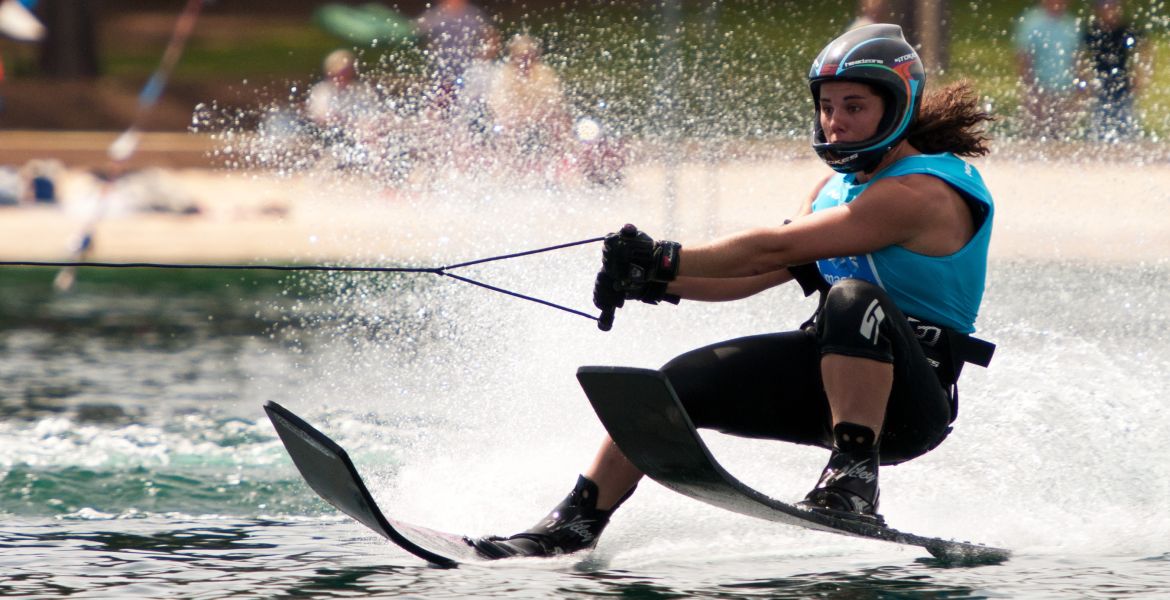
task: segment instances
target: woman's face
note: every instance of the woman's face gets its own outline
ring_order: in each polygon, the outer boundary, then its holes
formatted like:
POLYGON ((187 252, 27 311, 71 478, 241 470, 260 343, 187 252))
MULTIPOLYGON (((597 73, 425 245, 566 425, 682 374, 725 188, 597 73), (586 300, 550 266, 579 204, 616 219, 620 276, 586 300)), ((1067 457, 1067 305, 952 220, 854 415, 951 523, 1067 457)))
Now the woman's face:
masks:
POLYGON ((824 82, 820 87, 818 113, 821 127, 828 143, 858 142, 871 138, 876 134, 884 109, 882 98, 867 85, 860 82, 824 82))

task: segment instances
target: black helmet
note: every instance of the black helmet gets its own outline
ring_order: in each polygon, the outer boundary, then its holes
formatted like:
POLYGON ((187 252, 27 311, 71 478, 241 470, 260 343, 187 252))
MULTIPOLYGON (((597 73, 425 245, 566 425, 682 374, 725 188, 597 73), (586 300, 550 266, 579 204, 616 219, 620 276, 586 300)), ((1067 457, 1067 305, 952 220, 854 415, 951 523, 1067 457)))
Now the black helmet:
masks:
POLYGON ((925 73, 918 55, 905 39, 900 26, 887 24, 874 24, 851 30, 834 40, 824 48, 813 63, 808 77, 817 115, 814 119, 812 146, 820 158, 836 171, 846 173, 872 170, 887 152, 906 136, 920 106, 925 82, 925 73), (885 100, 884 113, 875 135, 867 140, 855 142, 829 143, 820 124, 819 113, 819 88, 824 81, 853 81, 870 85, 885 100))

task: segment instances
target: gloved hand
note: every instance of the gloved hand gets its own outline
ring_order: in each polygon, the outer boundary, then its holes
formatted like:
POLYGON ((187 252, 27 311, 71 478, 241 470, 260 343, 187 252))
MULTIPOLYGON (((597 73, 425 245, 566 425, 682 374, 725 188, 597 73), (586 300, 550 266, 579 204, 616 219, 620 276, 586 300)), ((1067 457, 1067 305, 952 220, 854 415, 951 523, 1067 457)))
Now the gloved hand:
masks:
POLYGON ((612 278, 603 269, 598 272, 595 282, 593 297, 594 305, 601 310, 598 320, 598 327, 603 331, 609 331, 612 327, 613 320, 616 309, 624 306, 625 294, 618 290, 612 278))
POLYGON ((609 309, 620 308, 624 305, 625 295, 618 287, 612 277, 603 269, 597 273, 593 294, 593 301, 595 306, 603 311, 609 309))
POLYGON ((675 279, 678 274, 680 243, 668 241, 657 241, 628 223, 617 233, 612 233, 605 237, 603 251, 603 273, 607 275, 615 289, 621 292, 625 299, 634 299, 653 304, 663 300, 677 304, 680 298, 666 294, 667 283, 675 279))

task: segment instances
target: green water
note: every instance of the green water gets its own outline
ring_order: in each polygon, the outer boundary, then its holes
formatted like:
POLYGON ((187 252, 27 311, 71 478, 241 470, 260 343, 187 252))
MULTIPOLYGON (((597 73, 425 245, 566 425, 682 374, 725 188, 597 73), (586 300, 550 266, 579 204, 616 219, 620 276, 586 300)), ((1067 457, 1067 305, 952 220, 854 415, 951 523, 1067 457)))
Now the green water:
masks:
MULTIPOLYGON (((1161 290, 1170 289, 1170 269, 1157 265, 1103 270, 1085 265, 995 264, 982 323, 1001 346, 992 369, 965 373, 964 405, 955 435, 929 456, 882 474, 886 518, 906 530, 1009 546, 1016 556, 1002 566, 949 568, 912 549, 781 527, 719 511, 647 483, 614 521, 595 553, 447 571, 429 567, 344 518, 314 496, 296 473, 259 408, 274 399, 306 417, 347 448, 385 511, 410 521, 469 534, 502 533, 527 526, 566 491, 600 434, 571 378, 576 366, 589 363, 651 366, 703 341, 798 322, 810 307, 796 294, 774 294, 729 307, 628 308, 607 335, 585 320, 436 278, 242 275, 235 272, 84 272, 70 294, 51 292, 52 271, 0 271, 0 595, 16 597, 459 597, 802 598, 1163 597, 1170 594, 1170 526, 1163 517, 1170 471, 1155 461, 1170 425, 1152 390, 1166 388, 1170 365, 1161 290)), ((735 475, 777 497, 799 495, 824 458, 805 449, 714 436, 708 444, 735 475)), ((575 286, 547 289, 546 266, 495 270, 493 282, 538 290, 580 305, 575 286)))

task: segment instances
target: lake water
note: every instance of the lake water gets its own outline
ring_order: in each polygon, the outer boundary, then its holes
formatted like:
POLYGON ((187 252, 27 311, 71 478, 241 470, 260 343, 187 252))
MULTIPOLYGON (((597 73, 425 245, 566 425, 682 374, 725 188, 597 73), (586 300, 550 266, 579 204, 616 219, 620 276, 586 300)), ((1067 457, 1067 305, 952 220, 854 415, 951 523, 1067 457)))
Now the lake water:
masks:
MULTIPOLYGON (((51 293, 51 271, 5 269, 0 276, 0 595, 11 597, 164 597, 219 598, 388 596, 441 597, 807 598, 1170 597, 1170 464, 1164 457, 1170 422, 1164 395, 1170 384, 1170 312, 1164 308, 1170 265, 1118 266, 994 261, 980 332, 1000 345, 991 369, 965 372, 957 428, 943 446, 919 460, 883 471, 883 511, 892 526, 918 533, 1011 547, 1015 558, 998 566, 950 567, 932 561, 923 550, 799 530, 720 511, 647 482, 614 519, 596 551, 586 555, 439 570, 390 545, 318 500, 297 474, 260 408, 273 399, 302 415, 347 448, 383 509, 403 520, 469 534, 510 533, 530 525, 567 492, 603 434, 572 375, 581 363, 655 367, 678 352, 721 338, 797 326, 813 307, 794 290, 783 288, 728 305, 632 306, 619 312, 613 332, 600 333, 591 321, 434 276, 269 276, 262 273, 171 271, 84 271, 72 293, 51 293)), ((824 451, 704 434, 713 451, 732 473, 776 498, 797 499, 812 485, 825 459, 824 451)), ((589 306, 590 278, 596 245, 478 267, 466 274, 583 309, 589 306)))

